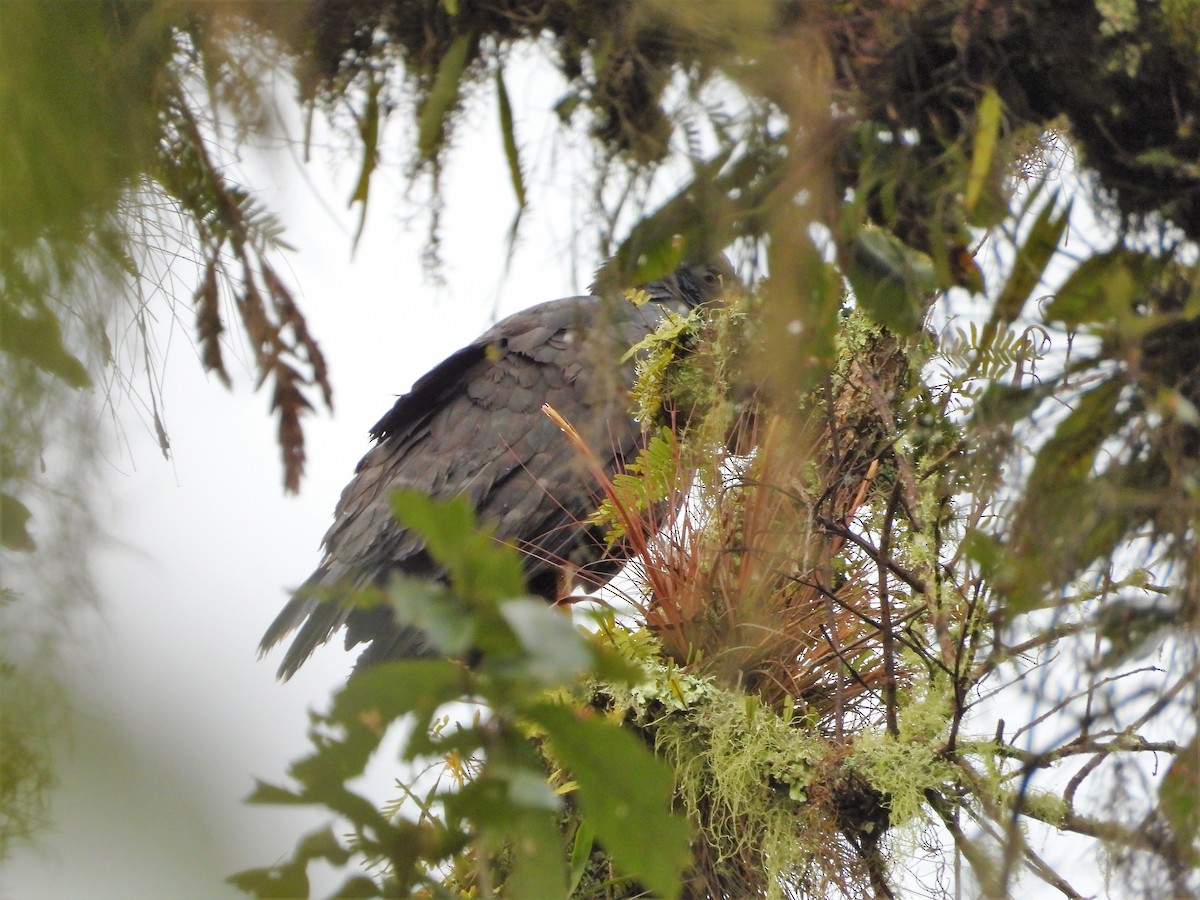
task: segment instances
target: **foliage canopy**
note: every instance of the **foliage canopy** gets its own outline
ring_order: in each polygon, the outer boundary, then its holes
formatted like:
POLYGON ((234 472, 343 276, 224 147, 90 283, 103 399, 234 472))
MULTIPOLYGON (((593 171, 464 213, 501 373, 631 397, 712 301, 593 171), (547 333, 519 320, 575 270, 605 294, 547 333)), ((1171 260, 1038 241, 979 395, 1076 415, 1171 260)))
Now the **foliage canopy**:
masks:
MULTIPOLYGON (((349 119, 364 224, 386 119, 410 117, 407 177, 438 188, 468 97, 493 97, 514 197, 514 239, 532 197, 504 72, 519 53, 547 56, 562 75, 561 125, 595 143, 594 230, 606 287, 635 283, 732 244, 758 281, 724 310, 662 336, 637 395, 648 418, 672 411, 687 421, 612 486, 601 512, 637 549, 641 590, 623 615, 603 614, 589 638, 520 598, 514 563, 471 529, 464 513, 397 501, 452 556, 494 572, 441 587, 400 582, 382 593, 398 614, 487 645, 484 664, 406 663, 352 679, 313 729, 314 753, 291 768, 299 789, 260 787, 258 802, 319 802, 356 826, 349 846, 329 832, 303 839, 289 863, 235 876, 235 884, 264 896, 306 891, 311 859, 386 861, 383 877, 352 876, 345 894, 444 892, 595 896, 890 895, 928 877, 908 850, 920 840, 961 857, 983 894, 1003 896, 1023 870, 1068 897, 1079 894, 1025 834, 1032 822, 1099 841, 1129 883, 1151 894, 1197 891, 1200 820, 1197 493, 1200 488, 1200 5, 1071 0, 675 3, 664 0, 313 0, 303 3, 111 3, 5 6, 0 148, 0 360, 11 400, 1 447, 4 552, 32 552, 28 504, 54 398, 100 380, 110 311, 81 302, 81 273, 102 271, 134 292, 152 254, 133 235, 158 230, 195 249, 195 335, 205 366, 221 375, 232 308, 272 397, 288 489, 297 489, 303 466, 302 415, 332 394, 323 357, 274 261, 284 249, 278 222, 224 172, 218 135, 235 146, 268 127, 262 73, 287 66, 310 114, 349 119), (417 716, 408 755, 439 758, 459 789, 407 795, 420 811, 379 810, 347 789, 394 718, 417 716), (454 730, 438 712, 460 698, 485 704, 475 723, 454 730), (1071 243, 1085 205, 1098 212, 1097 238, 1071 243), (1122 807, 1101 802, 1152 769, 1159 765, 1122 807), (1062 726, 1052 741, 1031 740, 1047 716, 1062 726), (61 63, 53 80, 38 77, 47 54, 61 63)), ((431 206, 429 257, 436 266, 440 199, 431 206)))

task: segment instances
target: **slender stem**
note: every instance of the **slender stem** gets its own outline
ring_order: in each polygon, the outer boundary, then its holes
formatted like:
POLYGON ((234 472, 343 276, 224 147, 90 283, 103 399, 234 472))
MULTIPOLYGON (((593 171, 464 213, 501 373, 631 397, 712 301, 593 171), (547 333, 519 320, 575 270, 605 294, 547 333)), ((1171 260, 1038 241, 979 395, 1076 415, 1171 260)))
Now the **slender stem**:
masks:
POLYGON ((900 482, 896 480, 887 506, 877 559, 878 569, 879 599, 881 614, 880 628, 884 669, 884 680, 883 689, 887 730, 892 736, 898 736, 896 693, 895 643, 892 627, 891 606, 888 585, 888 570, 887 563, 896 507, 900 499, 900 482))

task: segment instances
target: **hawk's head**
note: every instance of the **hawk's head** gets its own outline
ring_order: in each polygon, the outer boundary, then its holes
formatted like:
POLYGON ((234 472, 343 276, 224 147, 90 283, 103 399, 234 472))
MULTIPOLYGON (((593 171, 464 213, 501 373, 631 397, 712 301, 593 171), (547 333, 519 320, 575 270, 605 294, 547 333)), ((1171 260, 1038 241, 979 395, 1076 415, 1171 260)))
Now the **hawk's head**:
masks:
POLYGON ((705 263, 697 265, 683 265, 664 278, 641 287, 652 302, 658 303, 685 315, 689 310, 715 299, 729 286, 736 281, 736 274, 728 259, 723 254, 705 263))

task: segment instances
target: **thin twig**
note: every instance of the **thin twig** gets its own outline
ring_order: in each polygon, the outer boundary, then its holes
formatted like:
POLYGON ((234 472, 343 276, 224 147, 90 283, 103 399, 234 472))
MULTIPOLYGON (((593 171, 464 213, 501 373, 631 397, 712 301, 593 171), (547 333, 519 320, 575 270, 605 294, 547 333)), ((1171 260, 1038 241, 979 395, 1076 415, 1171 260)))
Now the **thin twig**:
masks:
MULTIPOLYGON (((815 519, 822 527, 840 537, 848 540, 857 545, 874 559, 880 559, 880 552, 869 540, 859 535, 846 526, 827 517, 817 515, 815 519)), ((924 580, 899 564, 894 559, 888 558, 883 561, 890 572, 902 580, 916 592, 922 594, 926 593, 926 584, 924 580)))
POLYGON ((896 704, 896 675, 894 637, 892 625, 890 596, 888 589, 888 560, 895 510, 900 497, 900 481, 895 481, 886 509, 877 560, 879 597, 881 616, 880 628, 884 669, 884 680, 883 691, 885 703, 885 713, 888 732, 895 737, 899 734, 896 704))

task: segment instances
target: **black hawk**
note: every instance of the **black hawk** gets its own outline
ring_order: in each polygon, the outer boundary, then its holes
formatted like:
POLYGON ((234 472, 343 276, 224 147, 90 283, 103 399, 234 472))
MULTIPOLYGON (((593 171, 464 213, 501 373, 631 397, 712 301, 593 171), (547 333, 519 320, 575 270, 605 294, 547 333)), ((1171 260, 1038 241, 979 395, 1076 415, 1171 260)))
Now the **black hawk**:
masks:
POLYGON ((334 522, 324 537, 325 558, 267 630, 260 648, 264 653, 294 629, 299 629, 279 669, 280 678, 288 679, 316 648, 345 626, 347 648, 370 641, 358 665, 427 653, 420 631, 396 624, 387 607, 355 608, 340 605, 329 596, 372 583, 383 585, 393 571, 436 578, 441 575, 418 537, 393 519, 389 497, 396 487, 416 488, 438 499, 467 495, 480 521, 493 525, 496 538, 520 548, 530 591, 553 603, 577 584, 602 586, 624 565, 619 549, 607 548, 600 529, 583 523, 598 505, 598 487, 557 425, 541 409, 547 403, 570 421, 611 474, 619 471, 643 444, 643 432, 629 411, 635 363, 621 360, 628 350, 656 328, 666 307, 681 313, 717 297, 733 271, 724 257, 704 265, 683 265, 664 279, 641 286, 646 303, 592 295, 549 301, 507 317, 422 377, 369 432, 376 443, 358 465, 335 510, 334 522))

